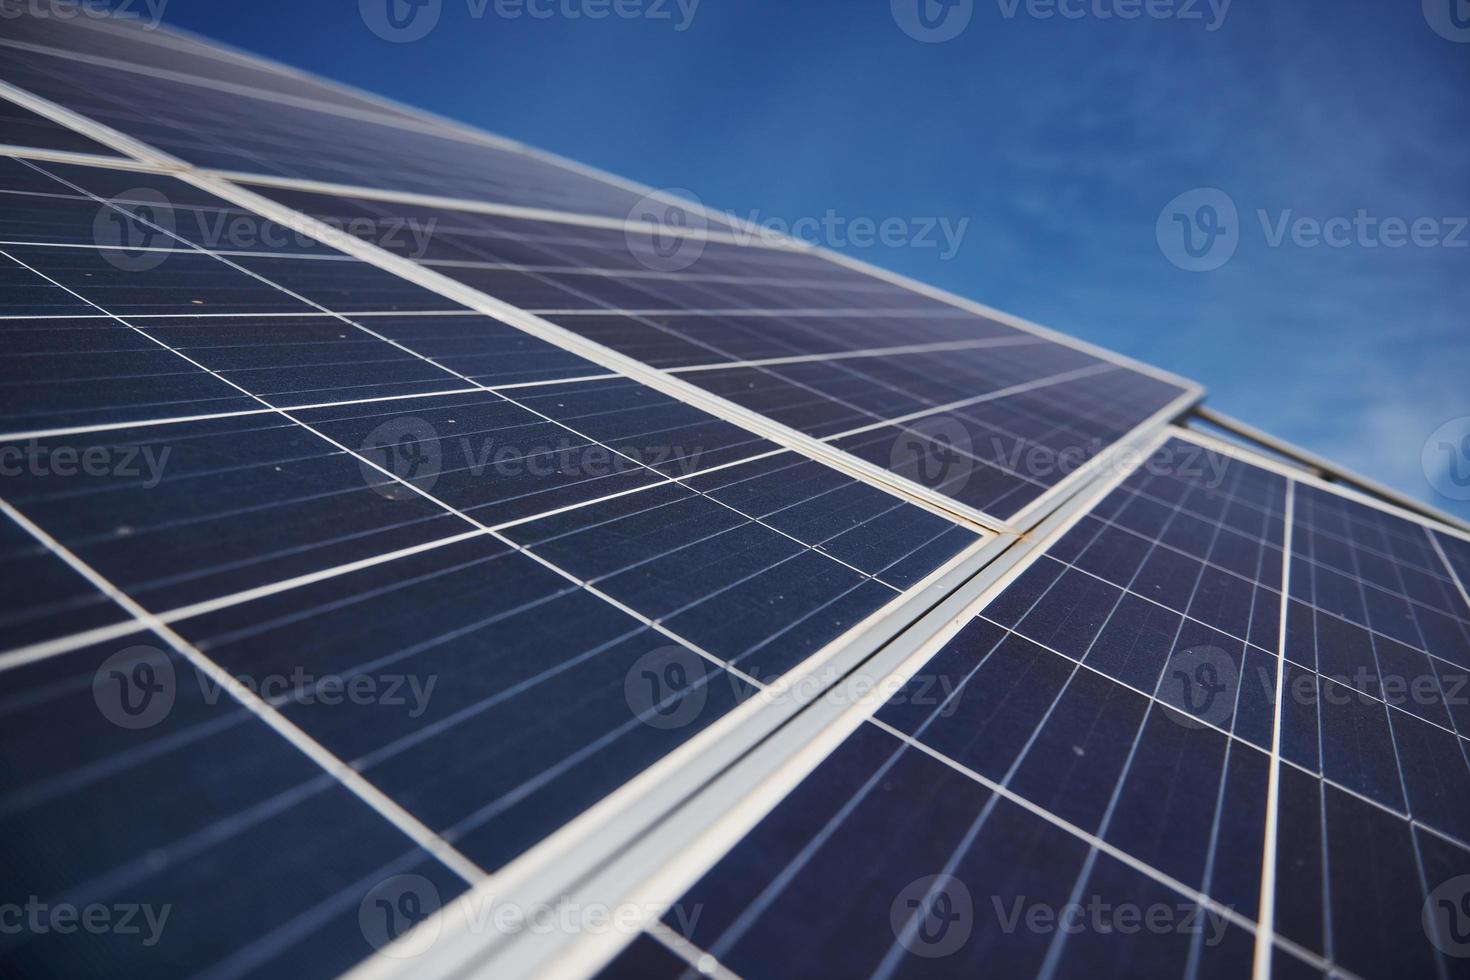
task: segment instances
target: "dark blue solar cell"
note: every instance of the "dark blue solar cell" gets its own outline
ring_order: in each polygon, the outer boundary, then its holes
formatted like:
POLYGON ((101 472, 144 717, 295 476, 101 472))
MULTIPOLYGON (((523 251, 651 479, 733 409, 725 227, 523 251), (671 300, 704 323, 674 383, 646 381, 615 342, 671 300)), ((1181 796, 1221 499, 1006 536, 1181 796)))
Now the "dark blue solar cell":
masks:
POLYGON ((1319 712, 1321 680, 1319 676, 1292 663, 1287 663, 1284 670, 1281 706, 1281 751, 1283 758, 1312 772, 1321 773, 1321 753, 1319 712))
POLYGON ((913 708, 888 704, 877 716, 962 764, 992 779, 1001 779, 1020 756, 1036 729, 1075 670, 1075 664, 1017 636, 1010 636, 975 668, 967 645, 950 645, 925 672, 950 679, 956 693, 941 713, 932 710, 916 719, 913 708))
POLYGON ((953 527, 945 531, 909 556, 884 571, 881 577, 883 581, 897 588, 908 589, 916 585, 948 560, 975 543, 975 533, 964 527, 953 527))
POLYGON ((1438 677, 1443 700, 1451 716, 1453 728, 1465 738, 1465 733, 1470 732, 1470 672, 1460 667, 1437 660, 1430 660, 1434 675, 1438 677))
POLYGON ((362 317, 355 322, 457 373, 486 386, 513 385, 607 374, 606 369, 491 318, 475 316, 362 317))
POLYGON ((1262 749, 1269 750, 1272 744, 1276 721, 1276 678, 1279 659, 1276 654, 1253 647, 1247 647, 1239 696, 1236 705, 1232 733, 1262 749))
POLYGON ((1018 633, 1074 660, 1082 660, 1124 595, 1120 590, 1104 582, 1073 570, 1068 569, 1015 627, 1018 633))
POLYGON ((1321 781, 1290 766, 1282 766, 1280 775, 1279 819, 1277 833, 1275 931, 1320 956, 1326 949, 1324 893, 1322 787, 1321 781))
MULTIPOLYGON (((8 517, 0 519, 0 561, 7 570, 4 583, 0 588, 0 629, 4 635, 3 648, 8 650, 79 632, 120 622, 128 618, 119 606, 8 517)), ((11 460, 0 447, 0 468, 20 464, 20 460, 11 460)))
POLYGON ((1244 935, 1232 937, 1222 916, 1185 901, 1161 884, 1109 856, 1099 855, 1078 908, 1070 915, 1067 931, 1058 930, 1059 970, 1066 976, 1163 976, 1184 975, 1196 937, 1200 939, 1207 960, 1224 960, 1234 967, 1223 971, 1227 976, 1240 976, 1249 971, 1251 946, 1244 935))
MULTIPOLYGON (((1227 738, 1217 732, 1197 725, 1192 719, 1163 708, 1153 709, 1144 725, 1105 837, 1128 853, 1194 887, 1201 885, 1209 852, 1224 769, 1227 738)), ((1237 806, 1243 812, 1264 812, 1264 800, 1246 801, 1233 794, 1226 797, 1233 812, 1237 806)))
POLYGON ((1155 548, 1149 539, 1120 528, 1104 528, 1090 520, 1080 526, 1071 534, 1090 537, 1090 541, 1074 560, 1076 567, 1121 586, 1127 586, 1134 580, 1144 561, 1155 548))
POLYGON ((989 604, 984 611, 985 618, 1008 628, 1013 628, 1049 590, 1056 581, 1066 570, 1065 566, 1043 554, 1031 565, 998 597, 989 604))
POLYGON ((703 469, 735 462, 771 451, 777 447, 747 431, 627 378, 572 385, 548 385, 511 394, 517 402, 637 459, 654 469, 672 476, 686 476, 703 469))
POLYGON ((26 109, 8 102, 0 102, 0 132, 4 132, 4 143, 15 146, 86 153, 113 157, 117 156, 116 152, 84 136, 26 109))
POLYGON ((1182 621, 1178 614, 1130 594, 1125 594, 1093 642, 1084 661, 1087 666, 1142 691, 1154 692, 1170 655, 1175 649, 1182 621))
POLYGON ((1436 541, 1443 550, 1456 577, 1458 584, 1470 589, 1470 544, 1465 539, 1436 530, 1432 532, 1436 541))
POLYGON ((1328 785, 1324 792, 1324 817, 1326 832, 1327 889, 1334 961, 1363 977, 1399 973, 1425 977, 1435 972, 1436 953, 1425 934, 1421 918, 1426 896, 1416 857, 1412 829, 1407 822, 1328 785))
POLYGON ((32 268, 25 266, 12 255, 14 248, 0 249, 0 300, 10 316, 84 316, 98 314, 97 309, 82 298, 40 275, 32 268))
POLYGON ((688 963, 669 950, 665 945, 646 934, 641 934, 610 963, 596 975, 603 980, 680 980, 680 978, 697 976, 688 963))
POLYGON ((1094 833, 1100 825, 1132 749, 1133 743, 1149 705, 1146 698, 1087 670, 1076 672, 1041 728, 1009 785, 1013 790, 1069 822, 1094 833))
POLYGON ((1324 679, 1320 686, 1320 717, 1324 774, 1328 779, 1374 800, 1391 809, 1402 812, 1406 809, 1399 777, 1399 767, 1388 714, 1390 709, 1382 702, 1355 690, 1324 679))
POLYGON ((1226 809, 1221 813, 1210 848, 1210 869, 1203 891, 1221 904, 1253 919, 1253 913, 1259 906, 1262 858, 1264 846, 1270 759, 1264 752, 1255 752, 1238 743, 1230 746, 1222 788, 1226 809))
MULTIPOLYGON (((1438 726, 1453 729, 1453 722, 1446 706, 1452 692, 1442 686, 1430 658, 1423 652, 1394 642, 1384 637, 1374 636, 1372 641, 1377 663, 1380 667, 1381 697, 1390 704, 1438 726)), ((1466 700, 1466 693, 1455 692, 1458 700, 1466 700)))
POLYGON ((1416 820, 1463 841, 1470 840, 1470 764, 1466 760, 1466 744, 1453 733, 1397 711, 1390 711, 1396 749, 1408 795, 1408 808, 1416 820))

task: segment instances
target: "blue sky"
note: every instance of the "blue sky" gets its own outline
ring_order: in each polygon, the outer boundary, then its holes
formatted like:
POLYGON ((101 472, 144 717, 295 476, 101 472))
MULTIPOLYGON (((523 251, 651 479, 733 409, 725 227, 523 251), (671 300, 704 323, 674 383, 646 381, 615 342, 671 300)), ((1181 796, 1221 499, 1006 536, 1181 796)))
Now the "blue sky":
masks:
MULTIPOLYGON (((615 0, 638 17, 573 18, 590 0, 440 0, 439 23, 423 40, 393 44, 372 33, 356 2, 169 0, 164 20, 658 186, 690 188, 708 205, 761 220, 900 219, 915 232, 927 218, 965 229, 957 250, 919 246, 848 248, 862 258, 1201 380, 1215 406, 1437 505, 1470 517, 1470 505, 1437 493, 1425 473, 1425 443, 1445 422, 1470 415, 1470 89, 1470 44, 1451 40, 1470 14, 1465 0, 1212 0, 959 0, 943 22, 935 0, 930 19, 958 36, 938 44, 915 40, 917 0, 615 0), (1236 211, 1204 263, 1220 267, 1201 273, 1177 267, 1186 226, 1204 247, 1202 197, 1175 197, 1200 188, 1218 188, 1236 211), (1312 223, 1359 217, 1331 226, 1335 245, 1314 239, 1312 223), (529 2, 552 17, 502 16, 529 2)), ((1443 486, 1456 449, 1469 422, 1430 441, 1429 472, 1443 486)))

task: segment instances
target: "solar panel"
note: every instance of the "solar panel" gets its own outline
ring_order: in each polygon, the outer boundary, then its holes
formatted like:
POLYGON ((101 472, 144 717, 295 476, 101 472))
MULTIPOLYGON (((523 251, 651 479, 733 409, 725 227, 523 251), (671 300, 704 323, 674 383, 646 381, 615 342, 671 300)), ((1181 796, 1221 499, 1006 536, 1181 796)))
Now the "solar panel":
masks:
POLYGON ((661 371, 801 437, 837 450, 850 461, 899 478, 996 525, 1014 520, 1083 465, 1149 420, 1192 397, 1188 387, 1015 325, 956 307, 796 247, 761 247, 732 235, 702 233, 684 241, 688 255, 660 256, 669 229, 601 223, 570 224, 385 200, 263 188, 271 198, 337 227, 357 227, 360 237, 587 340, 661 371), (432 230, 414 241, 401 234, 407 224, 432 230))
POLYGON ((1458 975, 1470 864, 1470 537, 1455 525, 1331 485, 1288 464, 1178 426, 1203 393, 1195 384, 1007 316, 532 150, 180 34, 97 17, 47 18, 0 0, 0 346, 0 552, 8 571, 0 597, 0 849, 0 973, 334 977, 810 975, 1458 975))
MULTIPOLYGON (((25 42, 0 42, 0 71, 8 82, 191 164, 212 169, 455 196, 517 205, 625 217, 643 195, 487 138, 469 136, 449 127, 406 118, 399 112, 355 110, 314 97, 281 92, 281 75, 269 89, 236 81, 218 85, 214 61, 200 77, 192 60, 178 65, 174 52, 159 52, 151 62, 133 63, 25 42)), ((91 32, 79 27, 46 39, 60 44, 77 35, 91 40, 91 32)))
MULTIPOLYGON (((7 483, 7 555, 28 584, 5 599, 13 636, 1 658, 16 691, 3 714, 17 762, 5 790, 12 839, 98 840, 62 861, 39 857, 16 882, 63 905, 143 891, 190 909, 171 926, 177 952, 164 961, 112 937, 73 951, 67 943, 6 941, 5 960, 27 970, 108 957, 141 970, 253 972, 280 958, 331 975, 373 951, 362 934, 315 954, 300 950, 355 923, 361 894, 393 870, 429 876, 442 900, 525 852, 761 690, 865 622, 981 541, 982 535, 876 489, 322 245, 221 250, 190 239, 190 231, 245 219, 267 240, 279 229, 173 178, 8 160, 4 239, 22 297, 3 327, 17 365, 5 379, 7 483), (303 861, 263 861, 263 842, 300 824, 341 827, 354 841, 349 849, 304 841, 312 885, 264 918, 241 916, 196 893, 218 874, 240 875, 233 902, 288 887, 303 861), (147 702, 165 674, 171 708, 135 738, 102 738, 84 759, 68 737, 48 747, 57 717, 147 702), (252 789, 196 805, 148 787, 161 780, 197 781, 178 757, 206 751, 214 739, 219 778, 252 789), (125 804, 138 785, 170 819, 125 804), (230 760, 276 766, 267 784, 230 760), (633 686, 645 672, 665 688, 657 697, 633 686), (126 865, 127 839, 156 857, 126 865), (332 695, 347 685, 375 689, 367 700, 332 695), (678 726, 648 723, 681 709, 678 726), (247 738, 272 744, 263 762, 247 738), (202 699, 197 717, 178 706, 202 699)), ((110 721, 85 717, 76 737, 110 721)))
MULTIPOLYGON (((737 975, 814 971, 886 976, 925 972, 1066 975, 1084 972, 1246 976, 1262 953, 1286 973, 1369 975, 1453 973, 1455 944, 1420 922, 1435 890, 1470 867, 1464 814, 1470 811, 1470 748, 1443 707, 1465 684, 1467 605, 1434 553, 1430 535, 1467 542, 1181 433, 1063 530, 1052 544, 967 615, 947 643, 904 664, 894 695, 857 711, 851 734, 783 795, 673 907, 701 910, 694 924, 670 913, 650 933, 669 955, 651 976, 680 975, 702 957, 737 975), (1351 593, 1328 590, 1330 574, 1351 576, 1358 604, 1347 610, 1322 605, 1351 593), (1273 931, 1257 926, 1263 881, 1275 882, 1273 931), (1415 620, 1438 627, 1406 635, 1415 620)), ((602 975, 632 977, 651 956, 629 952, 602 975)))

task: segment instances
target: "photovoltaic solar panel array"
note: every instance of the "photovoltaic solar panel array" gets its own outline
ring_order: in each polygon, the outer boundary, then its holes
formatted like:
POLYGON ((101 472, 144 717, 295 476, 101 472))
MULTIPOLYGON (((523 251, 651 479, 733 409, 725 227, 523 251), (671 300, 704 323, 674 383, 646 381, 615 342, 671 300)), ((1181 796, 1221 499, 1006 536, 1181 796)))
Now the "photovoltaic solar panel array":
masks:
POLYGON ((168 31, 91 17, 55 18, 0 0, 0 344, 0 547, 7 571, 0 597, 0 976, 531 975, 1466 976, 1470 945, 1470 537, 1205 436, 1172 427, 1202 395, 1191 383, 794 242, 769 240, 692 204, 168 31))
MULTIPOLYGON (((1216 475, 1181 476, 1197 449, 1180 437, 1087 513, 931 655, 906 667, 910 679, 889 701, 874 700, 850 734, 678 902, 703 914, 692 924, 671 916, 662 923, 739 974, 830 971, 834 975, 918 975, 932 969, 936 955, 953 975, 1250 976, 1258 949, 1253 934, 1264 883, 1275 903, 1273 963, 1282 975, 1462 975, 1455 917, 1420 919, 1429 893, 1466 872, 1470 793, 1463 691, 1470 676, 1464 591, 1436 555, 1436 541, 1465 541, 1239 460, 1221 463, 1216 475), (1159 928, 1088 926, 1097 909, 1157 909, 1159 928), (1034 910, 1071 908, 1081 928, 1025 928, 1034 910)), ((645 942, 629 949, 607 976, 679 975, 684 970, 645 942)))

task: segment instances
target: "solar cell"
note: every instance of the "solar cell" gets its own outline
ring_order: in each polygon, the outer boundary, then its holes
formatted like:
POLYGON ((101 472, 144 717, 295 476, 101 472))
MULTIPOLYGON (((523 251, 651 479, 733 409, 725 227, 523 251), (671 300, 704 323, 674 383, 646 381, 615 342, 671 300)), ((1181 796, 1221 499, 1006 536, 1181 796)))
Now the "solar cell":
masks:
POLYGON ((0 102, 0 143, 12 146, 86 153, 110 157, 118 155, 114 151, 97 142, 21 107, 5 102, 0 102))

